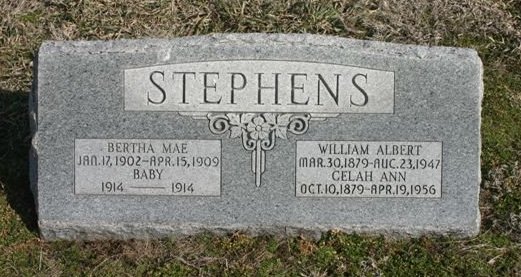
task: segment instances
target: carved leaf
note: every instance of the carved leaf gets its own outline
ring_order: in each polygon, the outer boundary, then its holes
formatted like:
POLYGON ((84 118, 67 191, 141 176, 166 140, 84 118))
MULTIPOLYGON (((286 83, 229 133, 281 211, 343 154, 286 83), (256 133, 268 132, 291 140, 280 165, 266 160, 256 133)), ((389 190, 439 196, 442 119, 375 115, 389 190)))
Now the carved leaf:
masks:
POLYGON ((287 126, 289 123, 290 117, 291 119, 292 114, 282 114, 277 117, 277 125, 282 126, 287 126))
POLYGON ((233 113, 230 113, 226 114, 229 120, 230 124, 230 125, 239 126, 240 124, 240 116, 237 114, 233 113))
POLYGON ((278 127, 276 129, 275 127, 275 132, 277 137, 284 139, 287 139, 287 130, 286 128, 278 127))
POLYGON ((241 136, 242 134, 242 128, 237 126, 232 126, 230 129, 230 138, 237 138, 241 136))
POLYGON ((246 124, 252 121, 252 118, 256 115, 252 113, 244 113, 246 114, 242 114, 240 122, 243 124, 246 124))
POLYGON ((274 114, 272 113, 264 113, 263 115, 267 123, 273 126, 277 125, 276 124, 276 118, 274 114))

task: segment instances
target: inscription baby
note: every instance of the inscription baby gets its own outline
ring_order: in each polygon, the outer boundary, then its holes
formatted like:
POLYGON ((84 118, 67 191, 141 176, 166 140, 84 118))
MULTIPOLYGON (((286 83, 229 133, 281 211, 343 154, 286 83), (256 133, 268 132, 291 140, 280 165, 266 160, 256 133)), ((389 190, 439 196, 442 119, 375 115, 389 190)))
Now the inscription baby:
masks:
POLYGON ((207 174, 213 175, 220 179, 220 141, 204 141, 146 140, 77 140, 77 153, 76 173, 85 175, 83 171, 96 170, 97 174, 89 176, 92 182, 81 184, 76 183, 76 191, 95 191, 99 193, 111 193, 136 194, 141 192, 154 190, 157 195, 160 189, 166 191, 170 188, 170 193, 176 194, 199 195, 209 189, 211 195, 218 193, 220 184, 212 181, 210 186, 206 188, 208 182, 200 179, 207 174), (86 147, 85 141, 92 141, 98 145, 96 149, 86 147), (110 176, 119 176, 117 180, 110 176), (118 171, 117 175, 112 171, 118 171))

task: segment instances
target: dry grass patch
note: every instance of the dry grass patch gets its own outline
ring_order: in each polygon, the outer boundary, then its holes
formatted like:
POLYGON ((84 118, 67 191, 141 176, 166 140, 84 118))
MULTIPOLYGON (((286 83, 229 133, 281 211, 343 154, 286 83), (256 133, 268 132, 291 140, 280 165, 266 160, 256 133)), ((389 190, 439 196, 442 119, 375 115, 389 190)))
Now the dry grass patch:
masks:
POLYGON ((483 220, 488 226, 492 230, 505 235, 509 235, 518 242, 521 242, 521 166, 517 161, 512 165, 504 165, 493 168, 488 174, 487 178, 483 182, 483 189, 481 197, 481 208, 483 215, 483 220))
POLYGON ((414 1, 385 0, 383 1, 362 1, 363 5, 359 5, 363 19, 362 24, 372 31, 372 37, 379 40, 390 40, 404 42, 413 42, 421 44, 440 44, 448 36, 458 37, 471 35, 477 38, 503 38, 516 37, 521 40, 521 31, 515 18, 508 10, 508 6, 505 2, 485 0, 468 0, 458 1, 444 0, 430 1, 426 0, 414 1), (372 10, 363 9, 364 6, 371 6, 372 10))
POLYGON ((214 32, 307 32, 408 43, 454 45, 459 38, 468 37, 488 40, 486 47, 502 52, 520 51, 521 39, 521 29, 518 19, 509 12, 509 8, 516 3, 487 0, 458 1, 442 0, 432 1, 428 0, 408 1, 395 0, 323 1, 267 1, 260 0, 242 1, 235 0, 221 1, 136 1, 113 0, 53 1, 32 1, 0 0, 0 9, 7 12, 0 20, 0 88, 8 90, 29 90, 31 78, 31 58, 42 40, 105 39, 151 37, 168 37, 204 34, 214 32))

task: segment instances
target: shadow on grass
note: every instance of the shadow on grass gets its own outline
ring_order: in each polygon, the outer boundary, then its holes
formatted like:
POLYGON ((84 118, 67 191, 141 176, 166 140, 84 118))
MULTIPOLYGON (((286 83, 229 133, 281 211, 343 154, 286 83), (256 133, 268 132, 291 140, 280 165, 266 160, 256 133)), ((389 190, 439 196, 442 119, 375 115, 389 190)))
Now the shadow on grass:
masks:
POLYGON ((37 224, 34 200, 30 189, 29 176, 29 150, 31 138, 30 133, 28 111, 28 92, 20 91, 8 91, 0 88, 0 187, 6 195, 9 204, 21 218, 26 227, 32 232, 37 232, 37 224))

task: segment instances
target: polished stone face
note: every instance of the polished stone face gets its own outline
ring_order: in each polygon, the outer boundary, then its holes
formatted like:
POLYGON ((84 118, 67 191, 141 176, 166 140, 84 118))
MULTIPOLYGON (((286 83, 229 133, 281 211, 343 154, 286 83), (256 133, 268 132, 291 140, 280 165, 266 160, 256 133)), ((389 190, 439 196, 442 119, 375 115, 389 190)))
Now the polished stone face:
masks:
POLYGON ((36 62, 35 86, 30 101, 34 133, 31 166, 32 189, 36 197, 41 234, 46 239, 77 239, 147 237, 197 233, 203 231, 222 232, 240 230, 252 233, 318 234, 329 229, 398 235, 418 235, 432 233, 468 236, 478 234, 480 221, 478 203, 480 176, 480 108, 483 90, 481 61, 474 50, 403 45, 310 35, 252 34, 221 34, 168 40, 131 40, 100 42, 46 42, 41 46, 36 62))

